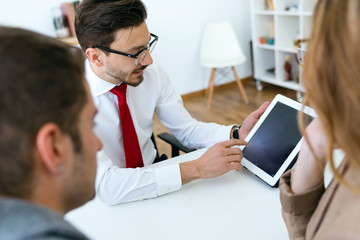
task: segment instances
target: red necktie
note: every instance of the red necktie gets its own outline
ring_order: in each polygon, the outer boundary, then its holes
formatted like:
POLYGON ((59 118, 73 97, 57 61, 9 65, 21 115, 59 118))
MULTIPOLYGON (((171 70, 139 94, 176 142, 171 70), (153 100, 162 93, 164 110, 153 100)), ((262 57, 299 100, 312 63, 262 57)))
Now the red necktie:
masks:
POLYGON ((126 168, 130 168, 143 167, 143 162, 139 144, 136 132, 133 123, 132 119, 126 100, 126 92, 127 86, 124 82, 121 85, 117 86, 110 90, 110 91, 118 97, 119 112, 121 124, 123 139, 124 148, 126 161, 126 168))

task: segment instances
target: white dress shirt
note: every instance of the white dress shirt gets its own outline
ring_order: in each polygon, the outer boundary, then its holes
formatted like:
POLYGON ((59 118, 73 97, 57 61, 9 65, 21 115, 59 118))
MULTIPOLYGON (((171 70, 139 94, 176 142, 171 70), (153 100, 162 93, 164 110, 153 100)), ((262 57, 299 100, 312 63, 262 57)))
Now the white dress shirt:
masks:
POLYGON ((151 167, 156 155, 156 151, 150 137, 153 133, 153 116, 155 111, 158 118, 175 136, 183 144, 191 148, 199 148, 210 147, 218 142, 228 140, 232 126, 225 126, 212 123, 204 123, 193 119, 184 107, 180 96, 173 87, 166 73, 158 65, 153 64, 144 71, 144 81, 136 87, 128 86, 126 94, 127 102, 138 138, 144 164, 144 168, 125 168, 126 164, 123 145, 123 141, 119 114, 117 96, 108 91, 116 86, 99 78, 92 70, 87 59, 86 64, 86 75, 98 114, 95 119, 95 132, 103 142, 103 150, 98 153, 98 168, 96 186, 98 196, 106 203, 110 205, 126 202, 156 197, 163 194, 179 190, 182 185, 179 164, 155 168, 151 167))

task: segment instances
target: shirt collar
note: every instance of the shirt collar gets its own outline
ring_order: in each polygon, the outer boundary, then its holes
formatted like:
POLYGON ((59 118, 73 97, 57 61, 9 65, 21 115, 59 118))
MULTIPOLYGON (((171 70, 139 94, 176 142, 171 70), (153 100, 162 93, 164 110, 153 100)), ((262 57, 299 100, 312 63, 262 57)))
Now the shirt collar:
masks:
POLYGON ((105 93, 109 91, 116 86, 115 84, 108 82, 102 79, 94 73, 90 66, 90 65, 88 58, 85 62, 85 64, 86 78, 89 84, 91 92, 94 98, 105 93))

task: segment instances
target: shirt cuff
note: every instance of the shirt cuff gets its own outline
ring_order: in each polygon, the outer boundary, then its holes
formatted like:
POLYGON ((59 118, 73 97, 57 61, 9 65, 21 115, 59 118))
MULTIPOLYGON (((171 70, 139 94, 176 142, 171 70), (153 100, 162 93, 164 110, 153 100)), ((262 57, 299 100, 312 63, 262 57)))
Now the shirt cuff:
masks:
POLYGON ((280 192, 280 199, 282 206, 284 212, 290 213, 294 215, 298 215, 307 212, 312 211, 316 208, 317 204, 321 197, 325 189, 324 187, 324 183, 321 183, 308 191, 300 194, 296 194, 292 192, 291 187, 291 177, 294 170, 289 170, 285 173, 284 173, 280 180, 279 188, 280 192))
POLYGON ((232 125, 225 126, 225 130, 220 132, 219 135, 217 137, 219 140, 222 139, 221 141, 225 141, 231 139, 231 131, 232 129, 235 125, 236 124, 232 125))
POLYGON ((172 192, 179 190, 182 186, 180 169, 179 164, 172 164, 170 165, 157 168, 155 168, 154 167, 157 186, 157 192, 158 196, 172 192))

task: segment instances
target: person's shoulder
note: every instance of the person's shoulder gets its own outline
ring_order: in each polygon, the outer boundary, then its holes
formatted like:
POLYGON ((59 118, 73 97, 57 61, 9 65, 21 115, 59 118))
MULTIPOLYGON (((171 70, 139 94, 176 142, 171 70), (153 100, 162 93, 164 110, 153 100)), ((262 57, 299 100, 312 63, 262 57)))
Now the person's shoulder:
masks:
POLYGON ((0 239, 74 239, 89 239, 79 232, 67 222, 64 220, 63 216, 60 215, 47 208, 20 199, 10 198, 6 198, 0 197, 0 239))

